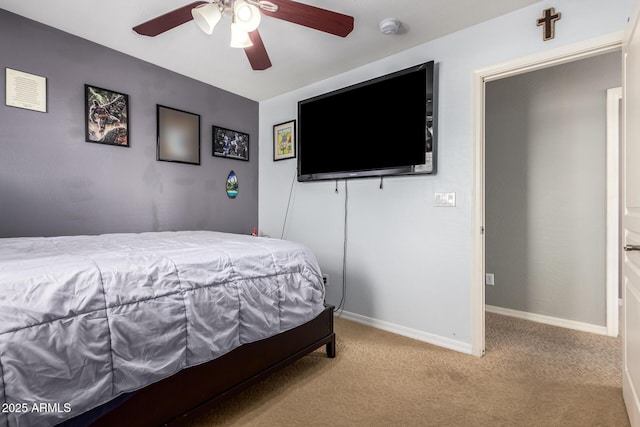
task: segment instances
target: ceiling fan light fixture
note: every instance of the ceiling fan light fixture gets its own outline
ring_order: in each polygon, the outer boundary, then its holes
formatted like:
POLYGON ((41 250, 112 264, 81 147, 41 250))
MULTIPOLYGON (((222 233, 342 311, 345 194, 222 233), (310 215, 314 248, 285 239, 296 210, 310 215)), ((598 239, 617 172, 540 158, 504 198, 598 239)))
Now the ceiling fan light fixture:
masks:
POLYGON ((238 24, 243 31, 250 32, 254 31, 260 25, 261 15, 258 7, 252 4, 247 3, 245 0, 236 0, 233 5, 234 23, 238 24))
POLYGON ((192 9, 192 16, 195 22, 201 30, 207 34, 212 34, 214 28, 221 19, 222 15, 221 11, 217 3, 206 4, 200 5, 192 9))
POLYGON ((231 40, 230 47, 237 48, 246 48, 252 46, 253 44, 250 39, 248 32, 243 30, 237 23, 231 23, 231 40))

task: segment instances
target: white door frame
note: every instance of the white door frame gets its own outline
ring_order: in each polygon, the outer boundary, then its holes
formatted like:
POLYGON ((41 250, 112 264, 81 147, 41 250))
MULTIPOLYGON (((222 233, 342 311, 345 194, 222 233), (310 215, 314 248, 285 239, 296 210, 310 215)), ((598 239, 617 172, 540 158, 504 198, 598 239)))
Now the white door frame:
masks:
POLYGON ((620 131, 621 113, 622 87, 607 89, 606 120, 606 196, 607 200, 606 207, 606 219, 607 223, 606 234, 606 299, 607 303, 606 322, 607 336, 617 336, 619 332, 619 315, 618 311, 620 296, 619 288, 620 278, 620 259, 621 253, 620 236, 621 228, 620 217, 621 201, 620 197, 621 183, 621 164, 620 160, 621 138, 620 131))
MULTIPOLYGON (((471 286, 471 322, 472 354, 481 357, 485 351, 485 241, 484 235, 485 217, 485 184, 484 180, 485 164, 485 84, 488 82, 569 62, 619 50, 622 48, 623 31, 524 57, 475 71, 473 76, 473 144, 472 209, 472 263, 471 286)), ((607 328, 611 325, 610 316, 615 314, 617 335, 618 291, 618 281, 614 284, 607 283, 607 328), (608 292, 611 286, 615 286, 615 301, 611 301, 612 292, 608 292)), ((614 181, 618 183, 617 173, 614 181)))

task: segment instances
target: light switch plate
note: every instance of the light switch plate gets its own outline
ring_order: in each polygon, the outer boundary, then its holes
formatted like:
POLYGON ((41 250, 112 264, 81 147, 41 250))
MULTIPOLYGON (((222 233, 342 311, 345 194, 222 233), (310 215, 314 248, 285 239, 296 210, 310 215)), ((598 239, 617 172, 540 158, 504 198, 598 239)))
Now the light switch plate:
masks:
POLYGON ((456 192, 434 192, 434 207, 456 207, 456 192))

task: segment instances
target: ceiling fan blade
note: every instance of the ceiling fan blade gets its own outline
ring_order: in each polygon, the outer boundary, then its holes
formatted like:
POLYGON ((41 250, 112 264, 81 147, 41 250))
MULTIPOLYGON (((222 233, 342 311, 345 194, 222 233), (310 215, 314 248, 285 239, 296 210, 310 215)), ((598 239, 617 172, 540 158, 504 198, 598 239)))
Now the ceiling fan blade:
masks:
POLYGON ((278 6, 278 10, 273 12, 263 9, 261 11, 264 15, 298 24, 304 26, 339 36, 345 37, 353 30, 354 24, 354 17, 309 5, 290 0, 269 0, 278 6))
POLYGON ((200 5, 210 3, 205 1, 197 1, 157 17, 134 27, 133 30, 139 34, 147 36, 154 37, 160 34, 185 23, 193 19, 191 12, 192 9, 200 5))
POLYGON ((253 70, 264 70, 270 68, 272 65, 263 42, 257 29, 248 34, 253 45, 244 49, 245 52, 253 70))

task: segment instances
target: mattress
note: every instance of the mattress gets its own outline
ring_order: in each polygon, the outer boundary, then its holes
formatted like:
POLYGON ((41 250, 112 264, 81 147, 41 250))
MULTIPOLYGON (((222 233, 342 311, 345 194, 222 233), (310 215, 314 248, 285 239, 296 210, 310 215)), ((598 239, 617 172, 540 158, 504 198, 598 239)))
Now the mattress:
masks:
POLYGON ((49 426, 78 415, 124 393, 137 390, 186 368, 212 360, 243 344, 269 337, 300 325, 316 317, 323 310, 324 292, 321 274, 315 257, 307 248, 294 242, 207 231, 187 231, 42 238, 0 238, 0 426, 49 426))

